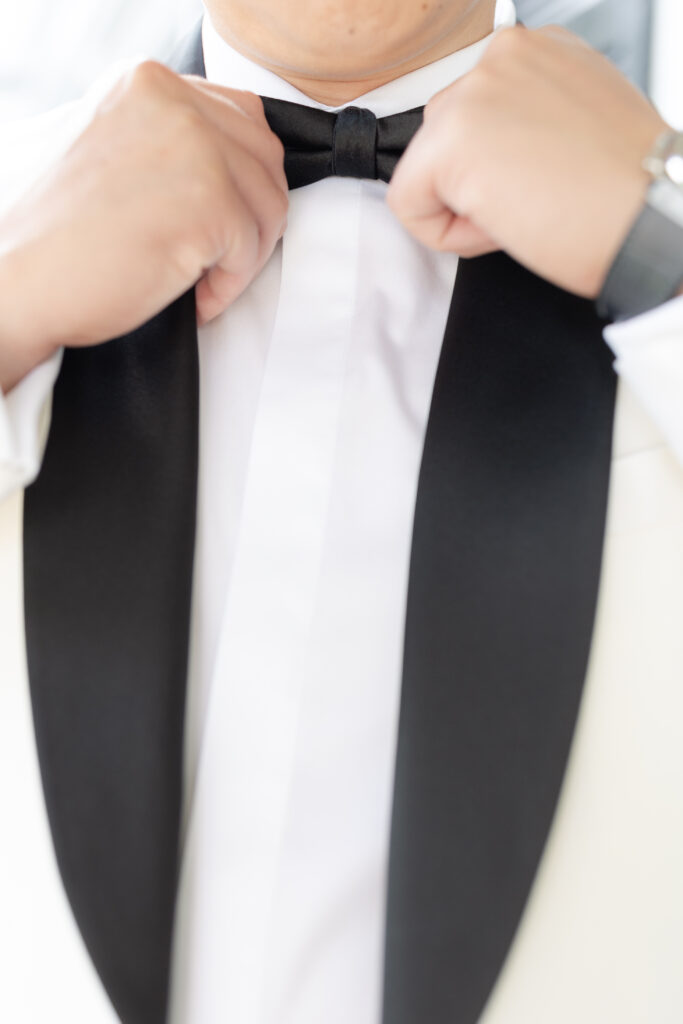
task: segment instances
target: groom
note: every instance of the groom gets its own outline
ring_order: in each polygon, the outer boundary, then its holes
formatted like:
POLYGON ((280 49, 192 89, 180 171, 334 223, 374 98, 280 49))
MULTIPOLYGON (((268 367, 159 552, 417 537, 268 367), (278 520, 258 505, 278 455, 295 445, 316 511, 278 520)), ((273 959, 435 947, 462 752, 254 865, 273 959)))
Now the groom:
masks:
MULTIPOLYGON (((15 475, 39 462, 38 425, 58 373, 41 472, 25 496, 23 525, 25 630, 36 749, 57 863, 84 949, 60 906, 8 953, 13 970, 34 978, 12 1020, 40 1018, 41 931, 49 930, 70 1001, 49 998, 55 1019, 162 1021, 416 1021, 636 1020, 657 999, 657 1020, 676 1020, 683 903, 676 869, 683 831, 667 800, 680 792, 680 635, 683 481, 667 442, 626 390, 619 397, 613 450, 615 379, 592 302, 647 188, 639 161, 666 125, 601 62, 593 75, 629 129, 609 135, 592 163, 593 97, 572 108, 573 143, 542 106, 577 103, 575 66, 592 73, 592 55, 569 39, 526 35, 506 3, 330 5, 218 2, 174 67, 190 79, 144 64, 107 95, 87 127, 68 111, 57 134, 76 140, 2 220, 3 379, 17 451, 15 475), (514 93, 543 115, 542 161, 531 161, 515 132, 514 93), (424 124, 388 186, 374 170, 398 160, 428 102, 424 124), (567 208, 563 199, 599 175, 607 187, 567 208), (645 973, 653 944, 665 954, 645 973)), ((50 849, 24 872, 18 853, 43 810, 32 795, 3 852, 3 903, 20 933, 31 889, 50 873, 50 849)), ((33 743, 26 730, 13 776, 28 777, 33 743)), ((641 351, 658 332, 644 324, 641 351)))

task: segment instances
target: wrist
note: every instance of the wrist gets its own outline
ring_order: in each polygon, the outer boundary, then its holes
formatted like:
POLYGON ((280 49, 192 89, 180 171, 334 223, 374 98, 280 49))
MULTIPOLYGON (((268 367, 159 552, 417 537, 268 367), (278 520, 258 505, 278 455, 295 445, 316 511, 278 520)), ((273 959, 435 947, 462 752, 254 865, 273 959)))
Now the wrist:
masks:
POLYGON ((598 307, 603 316, 613 319, 623 319, 649 310, 683 293, 683 134, 667 129, 658 138, 642 162, 642 169, 647 173, 649 185, 643 202, 610 266, 598 298, 598 307))

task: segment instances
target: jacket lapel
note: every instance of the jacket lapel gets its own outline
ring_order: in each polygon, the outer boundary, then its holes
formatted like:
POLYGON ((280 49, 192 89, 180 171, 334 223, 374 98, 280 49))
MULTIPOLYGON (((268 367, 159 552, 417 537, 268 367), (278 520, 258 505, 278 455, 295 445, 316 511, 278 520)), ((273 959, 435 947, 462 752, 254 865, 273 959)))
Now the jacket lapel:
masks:
POLYGON ((194 295, 189 293, 139 331, 95 349, 67 351, 54 396, 51 429, 41 474, 26 494, 24 517, 24 570, 27 653, 38 755, 56 855, 69 900, 89 952, 117 1012, 125 1024, 164 1024, 177 868, 183 730, 196 496, 198 416, 196 333, 194 295))
POLYGON ((501 255, 461 262, 434 392, 419 483, 412 553, 391 846, 386 947, 384 1024, 474 1024, 481 1013, 514 936, 547 837, 564 772, 587 665, 598 588, 610 462, 615 379, 593 306, 550 286, 501 255))
POLYGON ((164 1024, 166 1013, 172 930, 177 877, 183 732, 194 542, 198 447, 198 364, 194 295, 191 291, 133 334, 93 349, 67 351, 54 395, 51 430, 41 473, 24 498, 24 570, 27 653, 36 738, 49 819, 62 879, 85 943, 114 1006, 125 1024, 164 1024))
MULTIPOLYGON (((545 284, 500 255, 461 264, 436 385, 420 479, 413 543, 390 866, 384 1024, 412 1024, 416 1019, 474 1024, 509 948, 540 857, 561 783, 586 667, 598 584, 609 462, 615 379, 592 307, 545 284)), ((93 350, 67 352, 54 397, 52 426, 41 476, 26 494, 24 533, 26 631, 36 737, 55 848, 66 889, 90 954, 124 1024, 164 1024, 177 870, 183 727, 197 476, 198 377, 193 293, 189 293, 135 333, 93 350)), ((170 61, 178 72, 205 74, 199 29, 170 61)))

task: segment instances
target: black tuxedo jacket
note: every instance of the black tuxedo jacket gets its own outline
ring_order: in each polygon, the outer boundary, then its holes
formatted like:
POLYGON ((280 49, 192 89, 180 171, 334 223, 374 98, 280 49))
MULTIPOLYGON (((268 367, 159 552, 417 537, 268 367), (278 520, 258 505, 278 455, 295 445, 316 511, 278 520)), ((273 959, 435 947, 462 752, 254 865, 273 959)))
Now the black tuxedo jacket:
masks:
MULTIPOLYGON (((460 263, 432 401, 420 476, 413 534, 390 857, 383 1024, 474 1024, 494 984, 516 929, 548 834, 566 763, 589 654, 600 568, 610 460, 615 381, 600 322, 590 304, 561 291, 499 254, 460 263)), ((183 726, 194 543, 199 399, 194 293, 187 293, 139 330, 95 349, 67 351, 54 396, 52 425, 41 475, 26 494, 24 519, 25 605, 29 672, 41 771, 58 862, 76 919, 104 984, 124 1024, 163 1024, 167 1010, 170 952, 177 877, 183 726)), ((201 40, 195 33, 174 65, 179 71, 203 74, 201 40)))

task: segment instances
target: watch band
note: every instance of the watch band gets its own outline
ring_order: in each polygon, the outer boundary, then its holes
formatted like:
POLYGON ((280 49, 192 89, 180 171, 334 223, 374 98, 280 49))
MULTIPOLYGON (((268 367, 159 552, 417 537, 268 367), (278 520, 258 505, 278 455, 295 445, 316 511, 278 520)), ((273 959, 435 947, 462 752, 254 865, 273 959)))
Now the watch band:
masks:
POLYGON ((657 179, 649 188, 645 205, 630 231, 610 270, 597 302, 599 315, 612 320, 622 320, 650 310, 674 297, 683 285, 683 191, 671 181, 657 179))

